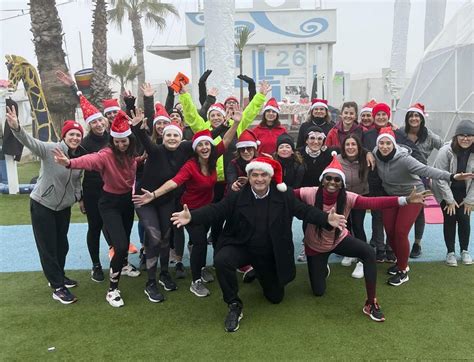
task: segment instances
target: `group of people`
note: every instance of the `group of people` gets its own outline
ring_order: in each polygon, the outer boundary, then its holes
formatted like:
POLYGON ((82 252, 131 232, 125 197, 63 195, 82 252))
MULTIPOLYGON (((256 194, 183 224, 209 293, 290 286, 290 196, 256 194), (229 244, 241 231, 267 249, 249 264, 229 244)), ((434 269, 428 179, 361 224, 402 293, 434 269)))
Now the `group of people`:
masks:
POLYGON ((76 95, 89 131, 86 137, 82 126, 74 120, 65 120, 59 143, 41 142, 28 134, 20 125, 15 109, 7 106, 7 121, 17 139, 41 159, 40 175, 30 198, 32 226, 43 270, 53 290, 52 297, 66 305, 78 300, 69 290, 78 283, 67 277, 64 269, 68 247, 67 237, 72 205, 77 201, 88 220, 87 243, 92 263, 91 279, 97 282, 106 280, 98 254, 101 230, 110 248, 110 273, 106 300, 113 308, 125 305, 118 285, 122 275, 137 276, 141 273, 127 260, 135 211, 139 219, 139 229, 147 280, 144 291, 150 302, 158 303, 166 299, 163 291, 176 291, 177 285, 169 270, 170 252, 175 260, 175 278, 186 278, 186 271, 182 262, 185 246, 183 225, 189 236, 191 292, 199 298, 210 295, 208 284, 215 278, 206 265, 208 244, 213 244, 213 264, 223 298, 229 309, 225 322, 226 332, 238 330, 243 307, 238 291, 237 269, 244 272, 244 282, 259 281, 265 297, 273 304, 283 301, 285 285, 295 278, 295 267, 292 222, 294 215, 303 221, 304 241, 298 260, 307 261, 311 289, 316 296, 324 295, 329 272, 328 257, 334 253, 343 256, 344 266, 357 261, 353 276, 365 279, 367 297, 362 311, 374 321, 384 321, 385 317, 376 298, 376 262, 390 262, 388 285, 398 286, 409 281, 408 257, 420 257, 424 225, 423 202, 432 190, 443 210, 447 265, 456 266, 455 237, 457 225, 462 264, 473 264, 469 253, 470 215, 474 202, 473 174, 474 166, 474 123, 466 119, 459 123, 450 142, 446 143, 426 126, 424 106, 417 102, 407 111, 404 128, 390 124, 391 110, 387 104, 370 101, 359 110, 355 102, 343 103, 339 120, 332 122, 326 99, 312 99, 307 122, 301 125, 296 143, 280 123, 278 102, 273 98, 265 100, 272 87, 264 81, 257 90, 252 78, 240 76, 249 86, 249 104, 242 110, 239 100, 231 95, 219 104, 216 89, 206 89, 206 81, 212 71, 206 71, 199 81, 201 109, 197 108, 185 84, 181 84, 178 104, 171 83, 165 104, 155 103, 153 87, 143 84, 143 109, 135 107, 135 98, 129 93, 124 94, 125 109, 114 99, 104 99, 102 113, 79 92, 69 75, 57 72, 59 81, 70 86, 76 95), (372 210, 372 237, 369 242, 364 229, 366 210, 372 210), (433 167, 427 166, 427 159, 434 148, 439 150, 433 167), (410 253, 409 231, 415 224, 415 241, 410 253), (258 126, 250 127, 261 111, 262 115, 258 126))

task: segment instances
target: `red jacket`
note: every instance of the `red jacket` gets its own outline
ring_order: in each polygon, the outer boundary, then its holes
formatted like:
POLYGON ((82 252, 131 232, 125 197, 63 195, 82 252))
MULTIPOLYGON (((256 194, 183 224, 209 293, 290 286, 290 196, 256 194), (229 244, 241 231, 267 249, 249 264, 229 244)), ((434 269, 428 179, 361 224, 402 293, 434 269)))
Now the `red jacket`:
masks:
POLYGON ((336 147, 340 148, 343 140, 348 134, 356 134, 362 142, 362 133, 363 133, 361 128, 358 124, 354 122, 354 123, 349 131, 344 131, 342 121, 339 121, 328 133, 325 143, 326 146, 331 147, 336 147))
POLYGON ((276 150, 277 138, 282 134, 287 133, 286 128, 282 126, 277 126, 270 128, 259 125, 252 129, 252 130, 256 136, 260 143, 258 150, 258 154, 264 153, 273 154, 276 150))

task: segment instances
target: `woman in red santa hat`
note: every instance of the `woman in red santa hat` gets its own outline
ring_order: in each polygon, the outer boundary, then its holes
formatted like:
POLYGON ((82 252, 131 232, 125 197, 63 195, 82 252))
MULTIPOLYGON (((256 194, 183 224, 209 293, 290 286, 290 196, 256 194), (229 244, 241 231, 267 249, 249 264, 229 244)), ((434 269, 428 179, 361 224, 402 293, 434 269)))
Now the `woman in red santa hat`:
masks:
MULTIPOLYGON (((133 195, 133 200, 136 206, 140 207, 149 203, 184 185, 185 189, 181 199, 182 205, 187 204, 190 209, 196 209, 211 203, 213 199, 214 187, 217 181, 216 163, 219 156, 223 154, 234 137, 242 116, 241 110, 235 109, 233 117, 234 122, 217 146, 213 145, 212 133, 208 130, 203 130, 195 134, 192 141, 192 148, 194 152, 194 157, 187 161, 175 176, 156 189, 152 190, 142 189, 143 195, 133 195)), ((206 297, 211 293, 205 286, 200 273, 206 264, 207 248, 207 238, 208 226, 192 224, 186 227, 190 238, 190 242, 193 246, 190 259, 192 276, 190 291, 199 297, 206 297)))
MULTIPOLYGON (((373 152, 376 160, 377 172, 381 180, 384 191, 386 195, 400 196, 405 195, 414 189, 421 191, 425 189, 421 177, 427 177, 438 180, 453 181, 459 181, 473 179, 474 173, 461 173, 453 174, 449 172, 430 167, 413 158, 406 149, 397 145, 395 134, 389 126, 381 129, 373 152)), ((397 208, 386 209, 382 211, 383 224, 387 235, 387 239, 397 259, 396 264, 388 269, 388 273, 393 276, 388 279, 388 285, 397 286, 409 281, 408 272, 409 243, 408 236, 409 232, 420 212, 422 205, 413 204, 401 209, 397 208)))
POLYGON ((81 200, 81 180, 82 172, 77 170, 67 170, 55 164, 52 152, 54 148, 59 148, 71 158, 77 157, 81 155, 80 143, 83 136, 83 129, 81 125, 72 120, 65 121, 61 132, 61 141, 57 143, 43 142, 31 137, 20 124, 14 107, 7 107, 6 119, 15 137, 26 147, 42 161, 38 180, 30 196, 30 208, 33 231, 43 271, 53 291, 52 298, 64 304, 74 303, 77 299, 68 289, 76 286, 77 282, 66 277, 64 267, 69 247, 67 235, 70 223, 71 207, 74 203, 81 200))
POLYGON ((259 154, 271 154, 276 151, 277 143, 277 138, 282 134, 287 133, 286 128, 281 125, 279 118, 280 109, 275 98, 272 98, 268 100, 263 109, 262 119, 259 125, 252 129, 260 143, 258 150, 259 154))
MULTIPOLYGON (((346 228, 340 229, 328 229, 309 224, 306 227, 304 240, 311 286, 313 293, 317 296, 324 295, 326 288, 326 279, 329 274, 328 259, 331 253, 335 253, 339 255, 359 258, 363 263, 367 298, 362 312, 375 321, 382 323, 385 319, 376 298, 376 279, 377 275, 375 255, 373 248, 365 242, 352 236, 346 228)), ((416 193, 413 189, 408 197, 365 197, 345 190, 346 177, 334 151, 332 161, 324 171, 320 179, 322 186, 318 187, 308 187, 295 190, 296 196, 309 205, 313 205, 326 212, 335 209, 337 213, 348 217, 352 209, 383 209, 392 208, 398 210, 400 206, 423 203, 424 193, 416 193)))
POLYGON ((101 197, 99 201, 99 210, 104 223, 104 230, 115 251, 110 263, 110 273, 109 278, 110 284, 106 299, 112 307, 122 307, 124 303, 118 288, 122 269, 127 262, 127 256, 129 247, 131 230, 133 225, 134 209, 131 197, 137 165, 142 160, 134 155, 136 142, 129 126, 129 118, 123 111, 119 111, 111 125, 109 146, 96 153, 87 155, 74 159, 69 159, 59 148, 54 151, 56 162, 70 169, 84 169, 99 172, 104 183, 101 197))
POLYGON ((368 102, 360 109, 359 116, 360 120, 360 124, 363 130, 363 132, 365 132, 371 129, 375 128, 374 121, 374 119, 372 115, 372 111, 373 107, 377 104, 375 100, 373 99, 368 102))

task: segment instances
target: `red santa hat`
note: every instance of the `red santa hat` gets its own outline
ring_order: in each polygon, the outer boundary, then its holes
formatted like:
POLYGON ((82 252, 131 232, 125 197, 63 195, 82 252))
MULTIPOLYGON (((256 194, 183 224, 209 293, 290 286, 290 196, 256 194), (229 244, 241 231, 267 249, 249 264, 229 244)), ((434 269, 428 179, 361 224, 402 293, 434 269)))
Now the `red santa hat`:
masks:
POLYGON ((123 138, 127 137, 132 134, 129 124, 129 120, 127 115, 124 111, 120 110, 115 117, 112 123, 110 130, 110 135, 115 138, 123 138))
POLYGON ((272 110, 278 114, 280 113, 280 109, 278 103, 275 98, 270 98, 266 103, 263 109, 263 113, 264 112, 268 110, 272 110))
POLYGON ((215 103, 210 106, 207 113, 207 117, 209 120, 210 113, 213 111, 217 111, 225 117, 226 115, 225 106, 221 103, 215 103))
POLYGON ((372 99, 364 105, 361 109, 359 113, 359 115, 360 115, 365 112, 369 112, 372 113, 372 111, 373 107, 378 103, 374 100, 376 99, 372 99))
POLYGON ((61 138, 64 139, 65 135, 71 130, 73 129, 78 130, 81 134, 82 137, 83 135, 83 128, 80 124, 73 120, 66 120, 63 125, 61 133, 61 138))
POLYGON ((323 99, 314 98, 311 102, 312 102, 310 109, 312 110, 317 107, 323 107, 327 109, 328 109, 328 101, 323 99))
POLYGON ((384 103, 379 103, 375 105, 372 110, 372 117, 375 118, 376 114, 381 111, 385 112, 390 120, 391 115, 391 111, 390 106, 384 103))
POLYGON ((257 138, 254 132, 250 130, 244 130, 238 139, 238 143, 237 141, 236 146, 237 149, 247 147, 254 147, 256 150, 260 144, 260 142, 257 138))
POLYGON ((386 137, 390 139, 395 146, 396 144, 396 140, 395 135, 391 127, 384 127, 380 129, 379 134, 376 141, 377 145, 381 139, 385 137, 386 137))
POLYGON ((267 157, 258 157, 250 161, 247 165, 245 169, 248 176, 252 170, 259 170, 264 172, 268 174, 272 177, 276 184, 277 189, 281 192, 285 192, 287 189, 287 185, 283 181, 283 173, 281 164, 277 161, 267 157))
POLYGON ((161 120, 162 121, 169 123, 171 122, 169 115, 164 107, 161 103, 156 103, 155 106, 155 112, 153 121, 153 125, 155 125, 155 123, 161 120))
POLYGON ((118 111, 121 109, 120 107, 117 99, 104 99, 103 101, 102 99, 103 110, 104 114, 108 114, 106 113, 114 111, 118 111))
POLYGON ((195 133, 192 139, 192 149, 195 150, 199 142, 204 141, 208 141, 212 144, 213 144, 213 140, 212 135, 210 131, 206 129, 207 130, 198 131, 200 132, 195 133))
POLYGON ((415 103, 408 108, 407 113, 410 112, 416 112, 420 114, 421 116, 426 117, 425 110, 425 106, 421 103, 415 103))
POLYGON ((183 137, 183 132, 180 123, 179 123, 176 121, 172 121, 172 122, 164 127, 163 132, 163 136, 169 131, 177 131, 181 138, 183 137))
POLYGON ((333 158, 331 162, 324 170, 321 175, 318 181, 322 181, 323 178, 326 173, 334 173, 340 175, 345 185, 346 180, 345 179, 345 174, 341 165, 338 159, 337 158, 337 152, 333 150, 331 154, 333 158))
POLYGON ((225 106, 227 102, 232 101, 237 102, 235 103, 239 104, 239 100, 234 96, 233 95, 228 97, 227 97, 224 102, 224 104, 225 106))
POLYGON ((103 117, 102 113, 93 105, 82 95, 82 91, 77 93, 78 94, 80 101, 80 106, 82 110, 84 121, 88 124, 93 121, 99 118, 103 117))

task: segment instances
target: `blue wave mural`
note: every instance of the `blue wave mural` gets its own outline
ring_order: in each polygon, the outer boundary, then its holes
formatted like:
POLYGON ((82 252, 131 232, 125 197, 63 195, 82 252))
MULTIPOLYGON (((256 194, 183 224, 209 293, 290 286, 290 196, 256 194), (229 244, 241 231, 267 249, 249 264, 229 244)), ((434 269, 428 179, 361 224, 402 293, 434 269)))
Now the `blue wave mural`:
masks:
POLYGON ((301 24, 299 28, 303 34, 298 34, 289 32, 282 29, 274 25, 268 17, 265 12, 250 12, 251 17, 253 18, 255 22, 263 28, 274 33, 296 38, 308 38, 313 37, 327 30, 329 24, 327 20, 323 18, 316 18, 310 19, 301 24))

